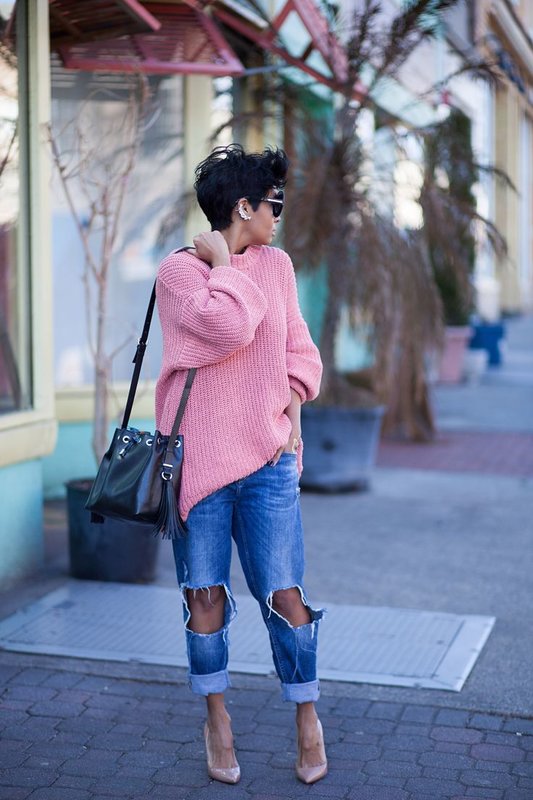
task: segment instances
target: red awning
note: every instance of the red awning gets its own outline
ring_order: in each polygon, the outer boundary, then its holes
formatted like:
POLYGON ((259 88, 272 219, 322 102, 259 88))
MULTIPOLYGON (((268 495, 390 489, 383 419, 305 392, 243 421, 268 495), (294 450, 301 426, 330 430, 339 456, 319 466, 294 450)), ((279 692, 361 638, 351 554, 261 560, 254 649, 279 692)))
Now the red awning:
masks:
MULTIPOLYGON (((137 0, 93 0, 89 3, 76 0, 49 0, 49 19, 51 48, 55 49, 59 46, 78 42, 89 41, 159 30, 161 23, 137 0)), ((16 15, 17 3, 15 2, 4 33, 4 40, 14 45, 16 40, 16 15)))
POLYGON ((75 43, 57 48, 65 67, 91 71, 120 72, 138 72, 154 74, 180 74, 239 75, 245 70, 213 21, 203 12, 183 4, 167 4, 145 3, 144 7, 150 15, 154 15, 160 24, 159 31, 97 41, 75 43))
MULTIPOLYGON (((287 0, 275 17, 260 28, 238 12, 236 7, 232 8, 216 3, 211 6, 211 0, 183 0, 193 7, 205 7, 209 5, 214 16, 225 24, 268 51, 275 53, 287 63, 299 68, 318 81, 333 88, 339 88, 347 80, 347 62, 345 52, 326 19, 313 0, 287 0)), ((257 18, 257 5, 243 3, 243 8, 253 12, 257 18)))
POLYGON ((79 0, 49 0, 50 28, 51 47, 65 44, 102 39, 159 30, 160 22, 137 0, 91 0, 91 2, 79 2, 79 0))
POLYGON ((128 34, 159 30, 161 24, 136 0, 93 0, 89 3, 81 3, 77 0, 50 0, 50 40, 52 47, 73 42, 93 41, 97 39, 107 39, 111 36, 123 36, 128 34))

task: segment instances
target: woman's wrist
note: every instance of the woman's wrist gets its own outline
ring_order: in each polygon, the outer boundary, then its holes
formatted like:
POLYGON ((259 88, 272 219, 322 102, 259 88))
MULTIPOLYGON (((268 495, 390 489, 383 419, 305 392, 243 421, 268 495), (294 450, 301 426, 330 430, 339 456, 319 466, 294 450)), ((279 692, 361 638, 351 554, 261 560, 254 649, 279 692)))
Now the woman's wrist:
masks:
POLYGON ((293 436, 291 440, 292 444, 291 445, 291 452, 295 454, 296 454, 301 442, 301 436, 299 435, 297 436, 293 436))
POLYGON ((301 440, 301 433, 297 431, 293 430, 287 443, 284 449, 286 453, 287 452, 295 454, 300 446, 301 440))

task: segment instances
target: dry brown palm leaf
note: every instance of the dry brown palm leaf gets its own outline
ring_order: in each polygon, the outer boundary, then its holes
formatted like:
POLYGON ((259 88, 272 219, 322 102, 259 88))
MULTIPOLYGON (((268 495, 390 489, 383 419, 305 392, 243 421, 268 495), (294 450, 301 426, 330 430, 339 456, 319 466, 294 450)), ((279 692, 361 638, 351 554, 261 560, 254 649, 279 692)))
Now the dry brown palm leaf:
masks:
POLYGON ((472 207, 449 195, 446 191, 432 183, 425 181, 419 199, 423 212, 425 233, 428 240, 439 254, 440 258, 446 269, 450 269, 466 298, 471 294, 470 271, 470 263, 460 235, 460 231, 468 231, 471 227, 474 214, 472 207))

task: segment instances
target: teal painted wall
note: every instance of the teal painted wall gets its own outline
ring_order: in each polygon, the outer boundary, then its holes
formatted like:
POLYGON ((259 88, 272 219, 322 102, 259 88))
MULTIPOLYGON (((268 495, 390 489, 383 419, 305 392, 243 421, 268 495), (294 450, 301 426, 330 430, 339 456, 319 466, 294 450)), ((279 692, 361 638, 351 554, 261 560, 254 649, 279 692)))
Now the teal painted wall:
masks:
POLYGON ((40 568, 43 563, 44 550, 43 539, 42 490, 42 460, 36 460, 8 466, 0 469, 0 504, 1 512, 0 535, 0 588, 5 588, 40 568))
POLYGON ((352 372, 372 366, 374 362, 373 354, 367 344, 366 331, 363 326, 354 329, 350 325, 348 319, 348 313, 346 313, 344 318, 341 322, 338 333, 335 358, 337 368, 342 372, 352 372))
MULTIPOLYGON (((325 264, 316 270, 300 269, 297 273, 298 294, 301 311, 307 323, 314 342, 319 346, 328 293, 327 270, 325 264)), ((335 352, 335 366, 342 372, 356 371, 373 364, 373 354, 368 348, 364 329, 354 329, 350 326, 347 313, 345 313, 339 324, 335 352)), ((324 123, 324 129, 333 137, 334 129, 334 106, 333 97, 330 92, 322 95, 309 91, 299 99, 305 103, 307 113, 324 123)), ((303 138, 299 135, 296 127, 296 149, 304 146, 303 138)), ((292 75, 285 73, 285 79, 291 80, 292 75)))
MULTIPOLYGON (((96 474, 96 464, 91 444, 92 426, 90 422, 60 423, 56 447, 53 453, 43 460, 43 485, 45 499, 60 498, 65 496, 65 482, 72 479, 92 477, 96 474)), ((132 426, 142 430, 154 430, 155 423, 153 419, 138 419, 131 422, 132 426)), ((109 433, 110 442, 116 426, 110 426, 109 433)))
POLYGON ((301 311, 307 323, 314 342, 318 345, 320 341, 324 313, 327 295, 326 270, 324 267, 315 271, 300 270, 297 274, 297 282, 298 298, 301 311))
MULTIPOLYGON (((327 280, 326 267, 313 272, 300 270, 297 275, 298 294, 300 307, 314 341, 319 345, 327 297, 327 280)), ((373 356, 367 345, 364 328, 352 330, 348 322, 348 316, 346 312, 339 327, 335 356, 337 369, 347 372, 355 371, 370 366, 373 362, 373 356)))

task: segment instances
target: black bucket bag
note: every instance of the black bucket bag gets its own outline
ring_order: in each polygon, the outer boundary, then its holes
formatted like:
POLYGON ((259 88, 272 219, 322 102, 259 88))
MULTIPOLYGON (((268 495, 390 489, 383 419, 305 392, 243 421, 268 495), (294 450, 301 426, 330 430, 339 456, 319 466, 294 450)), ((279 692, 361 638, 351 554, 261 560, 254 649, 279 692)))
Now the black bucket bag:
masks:
POLYGON ((146 347, 156 296, 154 284, 143 328, 133 361, 135 365, 121 427, 116 429, 109 448, 102 459, 86 505, 94 522, 102 522, 106 516, 127 521, 152 524, 154 535, 160 534, 165 538, 179 538, 187 533, 186 525, 179 516, 178 501, 184 452, 184 441, 179 429, 196 371, 193 367, 188 372, 186 382, 170 436, 164 436, 157 430, 153 433, 138 430, 128 426, 146 347))

